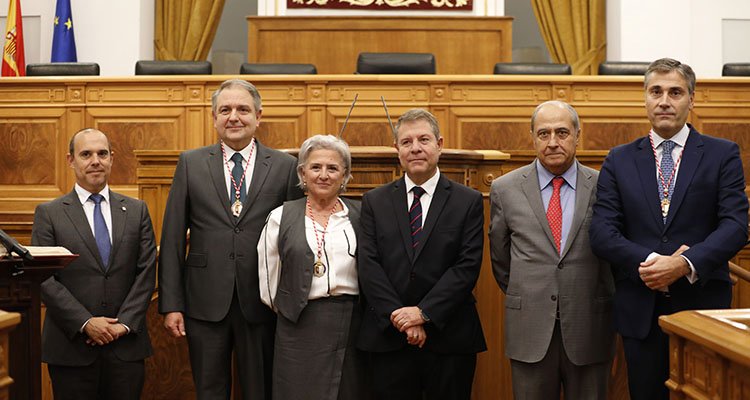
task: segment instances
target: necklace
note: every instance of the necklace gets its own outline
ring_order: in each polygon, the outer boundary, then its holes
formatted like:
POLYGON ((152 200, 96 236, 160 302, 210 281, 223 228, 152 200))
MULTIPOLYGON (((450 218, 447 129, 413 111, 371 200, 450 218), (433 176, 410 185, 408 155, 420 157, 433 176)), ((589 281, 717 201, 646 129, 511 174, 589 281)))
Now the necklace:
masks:
POLYGON ((316 240, 317 256, 316 260, 313 265, 313 273, 315 277, 323 277, 326 271, 326 267, 322 260, 322 258, 325 242, 325 237, 329 220, 331 216, 335 211, 338 204, 338 199, 335 201, 333 206, 325 219, 325 223, 320 225, 324 228, 319 238, 318 231, 315 226, 316 222, 312 210, 311 204, 309 198, 306 201, 307 213, 312 222, 316 240))
POLYGON ((232 214, 238 218, 242 211, 243 205, 240 199, 241 197, 241 188, 246 176, 247 170, 250 164, 250 160, 252 157, 255 146, 255 140, 251 139, 251 146, 248 158, 239 183, 236 182, 229 166, 224 147, 223 142, 220 146, 222 152, 223 160, 229 174, 235 195, 235 199, 231 207, 232 214))
MULTIPOLYGON (((658 177, 662 187, 660 206, 663 218, 666 218, 668 214, 670 205, 669 193, 669 189, 675 176, 676 171, 684 152, 684 147, 682 148, 673 168, 670 175, 666 181, 662 172, 660 163, 657 159, 657 153, 652 136, 648 134, 650 142, 653 151, 657 172, 658 177)), ((665 156, 662 153, 662 158, 665 156)))

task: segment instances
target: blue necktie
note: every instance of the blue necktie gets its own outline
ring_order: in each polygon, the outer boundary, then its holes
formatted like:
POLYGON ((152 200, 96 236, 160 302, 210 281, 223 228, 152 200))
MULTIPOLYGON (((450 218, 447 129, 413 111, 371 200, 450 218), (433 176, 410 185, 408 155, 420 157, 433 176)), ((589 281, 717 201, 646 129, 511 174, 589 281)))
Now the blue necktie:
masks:
POLYGON ((234 163, 234 166, 232 170, 232 175, 234 179, 234 182, 231 189, 232 195, 230 199, 230 205, 234 203, 236 199, 235 189, 234 185, 240 185, 240 201, 245 205, 246 195, 246 189, 245 179, 243 179, 243 175, 245 171, 242 165, 243 157, 239 152, 235 152, 231 159, 234 163))
MULTIPOLYGON (((672 176, 674 169, 674 161, 672 156, 672 152, 676 144, 676 143, 670 140, 667 140, 661 143, 662 151, 662 155, 660 164, 661 176, 659 180, 659 186, 660 200, 664 200, 665 196, 665 190, 664 185, 670 185, 666 190, 668 199, 671 200, 674 189, 674 185, 675 177, 672 176)), ((666 221, 666 217, 663 217, 664 221, 666 221)))
POLYGON ((415 248, 419 245, 423 230, 422 229, 422 210, 420 198, 425 192, 423 188, 416 186, 412 188, 413 197, 413 201, 409 211, 410 224, 412 240, 412 247, 415 248))
POLYGON ((111 250, 111 245, 109 233, 101 210, 101 203, 104 198, 101 194, 93 194, 89 197, 95 204, 93 217, 94 223, 94 230, 96 243, 105 269, 107 269, 111 250))

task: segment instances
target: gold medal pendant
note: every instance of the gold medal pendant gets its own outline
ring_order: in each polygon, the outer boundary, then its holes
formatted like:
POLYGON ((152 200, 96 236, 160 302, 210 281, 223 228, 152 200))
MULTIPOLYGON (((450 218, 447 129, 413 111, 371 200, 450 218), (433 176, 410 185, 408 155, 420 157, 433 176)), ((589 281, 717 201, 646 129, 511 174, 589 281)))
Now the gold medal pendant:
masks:
POLYGON ((315 277, 323 277, 326 271, 326 267, 324 263, 320 260, 317 260, 314 264, 313 268, 313 272, 315 277))
POLYGON ((232 204, 231 209, 232 213, 235 217, 239 217, 242 211, 243 206, 241 201, 238 199, 232 204))
POLYGON ((661 210, 663 218, 666 218, 668 214, 670 205, 670 200, 667 198, 665 198, 661 200, 661 210))

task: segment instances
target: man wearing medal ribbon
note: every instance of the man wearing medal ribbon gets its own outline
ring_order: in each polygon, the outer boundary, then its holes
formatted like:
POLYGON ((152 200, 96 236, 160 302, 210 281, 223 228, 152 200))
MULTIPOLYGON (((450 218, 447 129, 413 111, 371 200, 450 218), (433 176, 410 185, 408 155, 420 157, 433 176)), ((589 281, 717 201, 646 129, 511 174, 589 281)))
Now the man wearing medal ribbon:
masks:
POLYGON ((616 330, 622 335, 628 370, 630 397, 634 399, 668 399, 668 392, 665 384, 669 372, 668 338, 658 327, 658 316, 688 309, 714 309, 729 308, 731 300, 731 284, 727 262, 746 244, 748 200, 744 192, 745 184, 739 148, 735 143, 702 134, 686 122, 694 103, 695 75, 689 66, 672 59, 665 58, 652 62, 645 75, 645 105, 652 128, 647 136, 612 149, 602 165, 590 229, 590 240, 594 252, 612 264, 616 288, 614 309, 616 330))
POLYGON ((173 337, 187 336, 194 382, 198 399, 227 399, 231 391, 232 372, 231 363, 233 350, 237 364, 237 373, 243 399, 270 399, 275 314, 260 301, 259 292, 256 245, 268 213, 286 201, 301 197, 294 157, 263 146, 254 136, 262 115, 260 94, 253 85, 243 80, 234 79, 223 82, 212 96, 212 110, 214 125, 220 139, 219 143, 182 153, 177 164, 166 207, 162 231, 159 266, 159 312, 165 315, 164 326, 173 337))

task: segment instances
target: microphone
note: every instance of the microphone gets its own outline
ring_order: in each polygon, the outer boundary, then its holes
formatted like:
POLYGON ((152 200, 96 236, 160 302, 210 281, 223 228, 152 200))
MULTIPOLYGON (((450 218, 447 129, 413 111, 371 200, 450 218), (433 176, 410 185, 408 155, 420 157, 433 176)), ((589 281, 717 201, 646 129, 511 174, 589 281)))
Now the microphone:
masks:
POLYGON ((347 115, 342 127, 339 133, 338 138, 341 139, 349 119, 355 105, 358 98, 358 93, 356 93, 347 115))
POLYGON ((381 99, 385 113, 389 123, 392 133, 395 137, 396 131, 391 119, 386 103, 386 102, 383 96, 381 96, 381 99))
POLYGON ((27 261, 33 261, 33 257, 28 249, 20 245, 20 243, 1 229, 0 230, 0 241, 7 250, 9 257, 13 253, 15 253, 23 259, 27 261))

